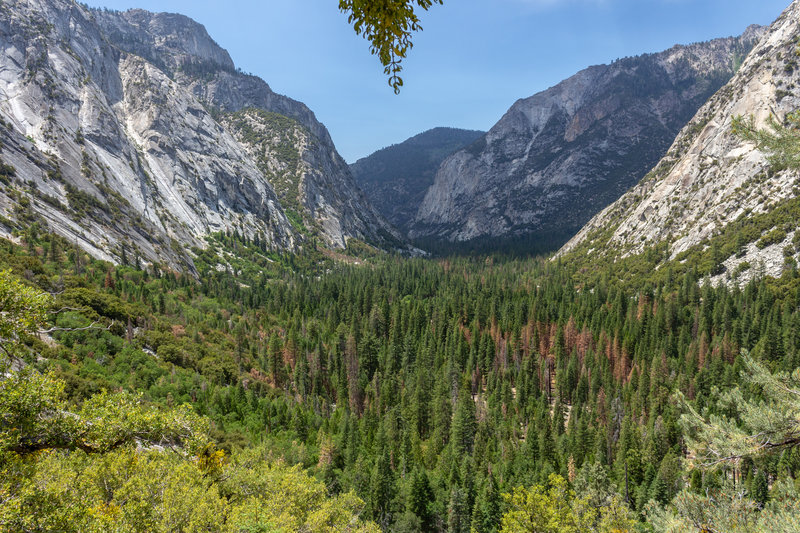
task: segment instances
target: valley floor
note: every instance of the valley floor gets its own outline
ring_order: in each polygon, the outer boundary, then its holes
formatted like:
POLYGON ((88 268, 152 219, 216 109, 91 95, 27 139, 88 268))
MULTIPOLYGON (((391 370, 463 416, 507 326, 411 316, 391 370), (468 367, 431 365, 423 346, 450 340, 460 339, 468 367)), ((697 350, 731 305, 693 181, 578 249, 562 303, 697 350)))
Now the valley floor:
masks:
POLYGON ((344 262, 318 256, 270 255, 257 244, 234 235, 217 235, 216 250, 197 257, 199 279, 154 266, 111 264, 90 259, 83 251, 35 227, 0 245, 5 301, 13 301, 24 287, 34 295, 21 309, 40 309, 20 323, 3 314, 3 345, 14 362, 0 382, 3 425, 0 434, 0 531, 100 531, 112 523, 125 530, 336 531, 370 531, 686 531, 705 523, 721 531, 792 531, 800 515, 795 479, 800 471, 800 449, 793 445, 800 406, 788 391, 798 391, 798 378, 787 375, 800 366, 800 274, 792 267, 779 279, 756 279, 739 288, 701 282, 694 268, 621 280, 615 265, 590 272, 560 262, 496 257, 409 259, 377 255, 344 262), (773 412, 779 406, 768 444, 748 440, 773 412), (748 516, 748 530, 731 522, 731 509, 748 516), (724 434, 740 436, 733 449, 720 440, 724 434), (217 269, 222 257, 235 257, 236 262, 217 269))

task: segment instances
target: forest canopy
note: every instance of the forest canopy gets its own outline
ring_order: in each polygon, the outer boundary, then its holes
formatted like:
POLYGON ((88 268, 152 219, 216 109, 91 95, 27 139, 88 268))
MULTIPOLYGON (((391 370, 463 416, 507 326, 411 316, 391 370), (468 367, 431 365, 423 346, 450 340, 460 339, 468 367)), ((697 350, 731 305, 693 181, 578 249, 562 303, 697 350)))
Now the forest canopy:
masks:
POLYGON ((209 419, 195 413, 189 405, 170 407, 148 403, 140 394, 101 392, 76 403, 65 395, 66 383, 52 372, 41 373, 23 360, 33 353, 26 341, 41 331, 53 302, 49 294, 28 285, 7 270, 0 272, 0 341, 3 350, 0 365, 0 531, 14 532, 35 531, 84 532, 129 531, 321 531, 378 532, 376 525, 359 520, 364 503, 351 492, 330 498, 323 484, 307 475, 299 466, 291 467, 256 447, 230 456, 215 447, 209 436, 209 419))
POLYGON ((781 279, 757 279, 739 287, 703 283, 704 255, 656 269, 648 268, 649 255, 627 259, 624 267, 637 274, 621 282, 617 264, 587 273, 568 263, 494 257, 431 260, 370 256, 361 267, 308 256, 277 256, 263 264, 264 244, 233 233, 214 235, 214 245, 197 256, 198 279, 153 265, 116 265, 94 260, 60 237, 33 230, 20 233, 20 245, 0 240, 0 261, 5 285, 24 288, 37 318, 3 342, 21 360, 2 380, 3 434, 3 531, 23 531, 35 520, 63 523, 64 530, 102 530, 99 520, 140 520, 153 530, 200 528, 279 523, 291 531, 340 518, 366 530, 489 532, 523 530, 532 519, 546 527, 630 531, 648 524, 658 531, 682 531, 745 513, 757 531, 791 530, 800 460, 797 445, 766 452, 742 447, 739 459, 713 466, 701 458, 717 439, 720 421, 750 436, 764 427, 746 418, 747 405, 774 405, 789 425, 795 411, 770 394, 780 384, 797 389, 789 377, 800 361, 800 273, 790 267, 781 279), (284 496, 250 500, 254 486, 309 494, 307 507, 284 496), (150 491, 161 495, 146 513, 135 507, 150 491), (236 258, 236 268, 217 270, 222 257, 236 258), (721 391, 738 391, 737 412, 721 391), (190 498, 199 512, 188 513, 190 498))

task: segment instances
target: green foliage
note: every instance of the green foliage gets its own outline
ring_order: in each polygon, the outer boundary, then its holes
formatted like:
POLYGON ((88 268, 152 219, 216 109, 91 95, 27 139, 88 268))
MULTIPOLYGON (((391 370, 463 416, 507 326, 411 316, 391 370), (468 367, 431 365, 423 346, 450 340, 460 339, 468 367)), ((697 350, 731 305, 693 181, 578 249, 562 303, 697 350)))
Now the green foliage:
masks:
POLYGON ((223 474, 224 479, 221 483, 222 492, 227 495, 230 503, 230 525, 228 531, 248 531, 315 532, 326 533, 331 532, 376 533, 381 530, 374 524, 359 520, 364 504, 351 491, 330 499, 324 485, 310 477, 297 466, 290 468, 281 463, 274 463, 257 448, 235 456, 223 474))
POLYGON ((496 533, 499 529, 501 518, 501 497, 496 480, 491 473, 484 482, 483 490, 480 495, 476 500, 473 512, 472 521, 472 530, 478 533, 496 533))
POLYGON ((63 398, 64 383, 48 375, 41 375, 28 369, 12 372, 0 382, 0 412, 2 412, 3 428, 0 432, 0 454, 12 453, 21 456, 52 449, 81 450, 87 453, 100 453, 137 442, 192 449, 204 441, 208 422, 198 417, 188 406, 166 410, 144 405, 140 398, 126 393, 101 393, 86 400, 79 410, 72 412, 63 398))
POLYGON ((548 488, 537 485, 529 489, 518 487, 510 494, 504 495, 509 510, 502 517, 502 533, 520 533, 530 531, 540 531, 544 533, 566 533, 584 531, 589 528, 593 517, 588 515, 589 511, 585 501, 575 499, 573 492, 569 490, 566 480, 555 474, 551 474, 548 488))
POLYGON ((74 307, 81 307, 91 309, 98 316, 108 317, 117 320, 126 320, 143 314, 143 310, 121 300, 113 294, 103 293, 84 287, 76 287, 65 290, 58 300, 67 306, 74 307))
POLYGON ((779 171, 785 169, 800 169, 800 110, 786 116, 786 124, 779 123, 771 116, 768 123, 768 129, 756 129, 753 117, 745 118, 740 116, 734 117, 732 127, 735 134, 744 139, 755 143, 759 150, 765 151, 768 155, 768 159, 774 171, 779 171))
POLYGON ((6 163, 0 159, 0 182, 8 187, 11 183, 11 178, 16 175, 16 169, 11 165, 6 163))
POLYGON ((85 217, 92 211, 105 211, 105 204, 99 200, 93 195, 82 190, 70 184, 65 185, 67 199, 72 210, 80 217, 85 217))
POLYGON ((746 212, 710 237, 670 259, 669 244, 663 243, 649 247, 642 253, 619 258, 612 262, 610 257, 616 254, 616 250, 611 249, 605 252, 596 248, 602 242, 608 242, 611 233, 607 230, 591 236, 577 248, 561 259, 560 265, 576 272, 576 281, 592 285, 604 280, 618 280, 620 284, 635 287, 662 283, 675 276, 690 275, 700 278, 721 273, 721 263, 729 257, 740 254, 746 245, 753 242, 761 242, 760 246, 765 247, 774 242, 779 242, 795 227, 800 219, 800 197, 791 197, 775 203, 767 212, 757 214, 746 212))
POLYGON ((683 400, 686 413, 680 418, 693 462, 702 468, 716 467, 744 458, 779 452, 786 448, 800 446, 800 368, 796 368, 791 374, 785 372, 771 373, 763 364, 746 355, 741 358, 749 390, 743 390, 739 387, 724 391, 712 389, 712 394, 718 396, 716 412, 700 413, 683 400))
MULTIPOLYGON (((246 108, 239 111, 223 115, 224 119, 229 121, 239 140, 253 149, 259 169, 270 182, 285 210, 303 211, 303 202, 300 196, 300 185, 303 175, 301 155, 298 146, 304 138, 309 139, 312 135, 295 120, 280 114, 257 108, 246 108)), ((302 221, 293 220, 290 216, 290 221, 298 227, 303 227, 302 221)))
POLYGON ((50 296, 25 284, 8 270, 1 270, 0 275, 0 347, 8 354, 15 351, 22 337, 32 334, 45 323, 47 310, 51 300, 50 296))
POLYGON ((604 505, 598 509, 591 506, 588 498, 577 498, 569 488, 566 480, 555 474, 551 474, 547 486, 536 485, 528 489, 521 487, 515 488, 511 494, 504 494, 508 508, 502 519, 502 533, 521 533, 525 532, 558 533, 593 531, 606 533, 634 531, 636 522, 617 497, 613 497, 604 505))
POLYGON ((297 231, 302 234, 308 233, 308 230, 304 224, 302 216, 295 210, 290 208, 286 208, 285 213, 287 218, 294 228, 297 231))
POLYGON ((763 471, 759 471, 756 475, 752 484, 751 491, 751 498, 762 508, 767 502, 769 498, 769 490, 767 478, 763 471))
POLYGON ((323 485, 296 467, 291 468, 253 451, 228 457, 215 453, 212 469, 202 457, 186 457, 157 450, 125 449, 99 456, 51 454, 38 459, 31 469, 28 464, 15 471, 6 470, 0 484, 0 494, 4 494, 4 504, 0 509, 0 531, 48 531, 77 532, 134 531, 163 532, 179 531, 258 532, 331 532, 374 533, 380 531, 376 526, 359 518, 364 504, 350 492, 330 499, 323 485))
POLYGON ((607 470, 601 463, 597 462, 591 463, 585 463, 576 476, 573 482, 573 486, 578 497, 583 497, 587 498, 587 502, 590 506, 598 509, 608 504, 617 494, 615 488, 609 479, 607 470))
POLYGON ((767 469, 769 456, 800 448, 800 369, 795 369, 794 374, 773 373, 746 354, 743 359, 744 385, 725 392, 713 390, 712 394, 719 396, 714 410, 708 409, 701 415, 678 394, 686 412, 681 419, 690 458, 689 465, 709 475, 720 468, 725 473, 723 487, 710 487, 706 493, 683 490, 666 508, 652 504, 648 510, 648 519, 657 531, 671 532, 693 527, 710 531, 743 532, 782 532, 797 531, 800 526, 800 495, 790 480, 774 480, 771 495, 767 469), (742 472, 754 464, 762 464, 749 484, 749 491, 735 488, 736 471, 742 472), (727 471, 733 467, 733 482, 728 481, 727 471))
MULTIPOLYGON (((109 394, 104 392, 85 401, 79 410, 73 412, 63 397, 64 383, 48 374, 41 374, 27 365, 17 368, 10 366, 12 360, 4 357, 2 366, 4 373, 0 379, 0 460, 8 460, 50 449, 82 450, 88 453, 98 453, 136 442, 153 442, 161 445, 178 446, 196 445, 207 429, 203 421, 185 407, 165 411, 152 407, 142 406, 139 398, 125 393, 109 394)), ((50 296, 25 285, 6 270, 0 273, 0 298, 4 310, 0 324, 5 352, 10 355, 19 352, 20 336, 35 332, 44 322, 50 296)))
POLYGON ((408 510, 418 518, 420 527, 424 531, 429 531, 433 529, 434 525, 434 515, 432 507, 435 500, 434 495, 427 476, 424 470, 419 469, 414 472, 412 479, 410 496, 408 503, 408 510))
POLYGON ((390 86, 397 95, 404 82, 399 75, 402 69, 401 63, 413 45, 411 39, 412 33, 422 30, 416 9, 428 10, 433 4, 442 4, 444 0, 339 0, 339 9, 348 15, 348 23, 352 24, 357 34, 362 36, 370 42, 370 50, 373 55, 377 55, 382 64, 390 86))
POLYGON ((767 248, 765 247, 782 242, 786 238, 787 232, 782 228, 775 228, 770 231, 759 239, 756 245, 759 249, 767 248))
MULTIPOLYGON (((126 210, 130 208, 130 203, 120 193, 101 183, 93 184, 102 194, 102 199, 69 183, 65 183, 64 186, 69 206, 78 218, 93 217, 100 220, 110 218, 116 222, 121 221, 126 210)), ((62 181, 60 170, 56 169, 47 175, 52 179, 62 181)), ((131 215, 132 222, 139 227, 144 223, 137 215, 131 215)), ((88 161, 84 166, 84 173, 89 173, 88 161)), ((34 191, 37 195, 41 196, 38 192, 34 191)), ((42 198, 47 200, 47 196, 42 198)))
POLYGON ((780 482, 773 489, 778 495, 777 501, 769 504, 761 510, 757 502, 747 496, 745 491, 727 484, 721 488, 710 488, 707 493, 697 494, 690 491, 682 491, 667 508, 652 504, 648 506, 646 517, 648 523, 657 533, 682 533, 688 531, 738 533, 789 533, 798 531, 800 527, 800 496, 791 484, 780 482))
POLYGON ((382 254, 380 250, 358 239, 352 237, 348 239, 345 251, 349 256, 365 259, 372 259, 380 257, 382 254))
POLYGON ((317 273, 331 266, 331 262, 316 249, 310 249, 301 255, 286 254, 275 250, 271 243, 264 236, 245 237, 235 232, 218 232, 206 236, 208 247, 204 249, 193 248, 194 264, 204 284, 211 286, 228 285, 231 279, 236 279, 247 288, 254 286, 263 286, 268 280, 281 279, 291 275, 296 270, 311 273, 317 273))
MULTIPOLYGON (((197 415, 189 406, 163 408, 143 402, 141 395, 102 392, 85 400, 76 410, 64 397, 65 383, 50 374, 41 374, 28 365, 13 369, 5 361, 0 388, 0 531, 61 531, 65 532, 136 531, 329 531, 376 532, 376 526, 358 519, 364 505, 352 492, 329 499, 324 486, 300 470, 270 461, 262 449, 236 456, 226 465, 225 454, 208 444, 209 419, 197 415), (177 454, 163 452, 164 447, 178 450, 177 454)), ((25 285, 6 270, 0 273, 0 300, 4 302, 0 325, 7 353, 13 353, 21 343, 20 336, 33 332, 43 324, 49 296, 25 285)))
MULTIPOLYGON (((295 464, 320 482, 326 496, 345 498, 347 513, 378 521, 386 530, 421 530, 423 521, 434 530, 499 531, 506 504, 500 494, 538 485, 546 496, 551 473, 572 481, 564 501, 584 501, 592 529, 621 524, 646 508, 649 500, 667 502, 690 482, 695 495, 723 487, 723 474, 690 475, 681 463, 686 444, 672 392, 679 389, 696 412, 733 416, 715 390, 741 389, 746 400, 754 393, 740 376, 742 348, 765 360, 772 371, 788 372, 800 365, 800 284, 797 271, 735 289, 699 283, 696 266, 653 269, 623 283, 624 274, 611 264, 595 277, 574 271, 571 263, 489 257, 430 260, 377 256, 360 265, 274 253, 258 235, 216 234, 206 250, 196 250, 199 280, 152 265, 145 270, 95 261, 69 243, 32 226, 19 234, 22 246, 0 241, 0 264, 39 287, 58 293, 50 338, 21 335, 19 347, 34 374, 62 383, 54 401, 80 420, 86 408, 99 409, 119 432, 126 427, 109 403, 118 398, 124 408, 161 417, 191 403, 191 413, 206 421, 217 451, 198 445, 173 455, 200 463, 209 480, 220 474, 239 480, 230 465, 295 464), (213 459, 223 449, 229 462, 213 459)), ((765 509, 779 504, 774 487, 800 474, 800 461, 791 453, 752 464, 737 477, 751 490, 760 471, 770 487, 765 509)), ((291 520, 309 521, 310 512, 283 511, 276 503, 251 501, 236 514, 253 530, 301 527, 291 520)), ((232 517, 233 491, 221 478, 191 496, 217 510, 217 497, 225 498, 228 511, 208 513, 232 517)), ((41 455, 102 457, 132 452, 133 446, 112 447, 113 441, 102 433, 90 443, 98 453, 51 451, 41 455)), ((792 221, 794 204, 782 204, 770 221, 757 221, 752 242, 765 233, 761 226, 784 227, 792 221)), ((49 497, 60 508, 58 492, 49 497)))

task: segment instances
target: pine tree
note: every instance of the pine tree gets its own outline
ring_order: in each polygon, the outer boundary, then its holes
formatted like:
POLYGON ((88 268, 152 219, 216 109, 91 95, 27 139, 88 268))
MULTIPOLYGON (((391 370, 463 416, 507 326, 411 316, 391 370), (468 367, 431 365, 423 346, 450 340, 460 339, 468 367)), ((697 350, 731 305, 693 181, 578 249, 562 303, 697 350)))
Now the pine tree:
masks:
POLYGON ((407 507, 409 511, 415 514, 419 519, 423 531, 432 531, 434 520, 434 515, 432 511, 434 496, 430 483, 424 469, 419 468, 414 471, 412 479, 411 488, 407 507))
POLYGON ((475 434, 477 427, 475 416, 475 403, 466 389, 462 388, 453 418, 451 429, 451 434, 450 441, 453 447, 453 450, 457 457, 471 453, 475 434))
POLYGON ((395 494, 395 482, 392 470, 388 451, 385 446, 381 446, 382 450, 378 455, 377 462, 373 471, 370 487, 371 504, 373 518, 382 524, 389 524, 391 517, 391 504, 395 494))
POLYGON ((751 498, 762 507, 766 504, 769 496, 768 482, 765 474, 763 470, 759 470, 753 480, 751 490, 751 498))
POLYGON ((270 336, 268 343, 268 367, 267 369, 272 378, 274 383, 277 388, 282 388, 286 379, 282 351, 282 343, 280 338, 274 331, 270 336))
POLYGON ((470 533, 470 516, 467 499, 464 489, 459 486, 453 486, 451 489, 448 507, 447 526, 448 533, 470 533))
POLYGON ((787 125, 781 124, 774 117, 770 117, 768 124, 769 129, 756 129, 753 118, 734 117, 732 126, 735 133, 744 139, 755 142, 759 148, 769 154, 769 160, 775 170, 781 170, 786 168, 795 169, 800 168, 800 110, 786 116, 787 125))
POLYGON ((480 495, 476 501, 472 517, 472 529, 479 533, 497 533, 500 527, 501 511, 501 500, 497 484, 494 477, 490 472, 484 482, 484 486, 480 495))
POLYGON ((743 458, 777 453, 800 445, 800 371, 796 371, 791 375, 784 373, 773 374, 762 364, 745 354, 741 359, 745 369, 745 379, 753 385, 760 387, 767 402, 754 398, 746 398, 740 387, 719 393, 718 403, 727 407, 732 416, 711 415, 704 417, 678 393, 685 411, 680 423, 696 466, 709 467, 743 458))

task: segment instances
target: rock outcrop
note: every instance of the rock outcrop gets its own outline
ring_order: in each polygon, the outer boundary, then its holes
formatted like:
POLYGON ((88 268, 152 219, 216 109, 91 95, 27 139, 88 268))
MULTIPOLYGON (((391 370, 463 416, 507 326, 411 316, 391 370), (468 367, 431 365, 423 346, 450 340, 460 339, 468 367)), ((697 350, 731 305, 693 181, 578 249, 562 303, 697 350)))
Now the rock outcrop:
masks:
POLYGON ((237 71, 229 55, 210 38, 202 26, 182 15, 90 10, 69 0, 19 0, 0 3, 0 113, 3 168, 7 168, 0 196, 4 230, 41 220, 58 233, 101 258, 117 261, 124 255, 192 269, 190 248, 206 246, 204 235, 219 231, 237 231, 281 250, 293 250, 310 235, 317 236, 330 247, 342 247, 351 236, 388 247, 396 243, 396 233, 367 203, 332 143, 328 132, 305 105, 274 93, 263 80, 237 71), (285 151, 283 144, 250 146, 231 125, 230 116, 247 108, 280 115, 290 132, 277 132, 279 139, 294 139, 291 148, 302 163, 293 177, 303 194, 298 209, 299 223, 286 217, 283 198, 279 196, 255 153, 285 151))
POLYGON ((184 88, 215 113, 215 118, 242 144, 277 190, 282 206, 293 211, 303 221, 297 225, 303 234, 319 236, 328 247, 343 248, 349 238, 353 237, 384 247, 402 247, 400 235, 374 209, 355 182, 348 167, 337 151, 326 128, 306 105, 274 92, 261 78, 238 71, 227 53, 214 42, 201 25, 182 15, 132 10, 126 12, 96 11, 99 25, 112 42, 120 48, 149 59, 167 72, 184 88), (286 122, 280 116, 292 119, 286 122), (287 179, 293 183, 286 187, 287 179))

